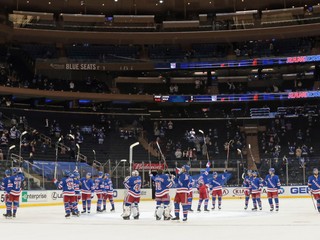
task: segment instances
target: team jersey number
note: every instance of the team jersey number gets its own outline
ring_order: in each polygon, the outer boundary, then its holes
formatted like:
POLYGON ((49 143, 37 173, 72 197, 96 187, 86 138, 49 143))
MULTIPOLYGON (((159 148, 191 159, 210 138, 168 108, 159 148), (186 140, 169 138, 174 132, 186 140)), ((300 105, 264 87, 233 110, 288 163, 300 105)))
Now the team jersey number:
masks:
POLYGON ((133 188, 136 192, 139 192, 141 188, 141 185, 139 184, 135 184, 133 188))
POLYGON ((20 189, 21 187, 21 181, 14 181, 15 189, 20 189))
POLYGON ((67 189, 69 190, 73 190, 74 186, 75 185, 71 182, 68 182, 67 185, 67 189))
POLYGON ((161 191, 162 190, 161 183, 159 182, 155 182, 155 190, 157 191, 161 191))

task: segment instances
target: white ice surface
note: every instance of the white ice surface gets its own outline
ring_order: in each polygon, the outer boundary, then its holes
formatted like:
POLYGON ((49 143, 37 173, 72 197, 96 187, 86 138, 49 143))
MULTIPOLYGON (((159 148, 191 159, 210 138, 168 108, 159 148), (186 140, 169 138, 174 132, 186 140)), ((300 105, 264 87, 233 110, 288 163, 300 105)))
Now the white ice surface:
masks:
MULTIPOLYGON (((320 214, 316 212, 312 204, 311 199, 280 199, 280 212, 269 212, 269 207, 266 199, 263 199, 263 210, 256 212, 249 210, 243 210, 244 200, 227 200, 223 201, 222 210, 218 211, 216 210, 209 213, 189 213, 188 222, 156 221, 154 217, 154 202, 140 202, 140 209, 141 215, 139 220, 133 220, 125 221, 120 217, 122 207, 122 203, 116 203, 116 213, 109 213, 95 214, 95 204, 90 215, 86 214, 68 219, 64 219, 64 211, 62 206, 46 207, 37 207, 19 208, 16 219, 10 219, 0 218, 1 239, 60 240, 66 239, 75 240, 85 239, 89 240, 106 239, 110 239, 114 240, 123 239, 129 240, 142 239, 154 240, 161 239, 198 239, 257 239, 261 240, 266 239, 288 239, 292 240, 299 239, 318 239, 320 226, 320 214)), ((196 209, 197 202, 193 201, 193 209, 196 209)))

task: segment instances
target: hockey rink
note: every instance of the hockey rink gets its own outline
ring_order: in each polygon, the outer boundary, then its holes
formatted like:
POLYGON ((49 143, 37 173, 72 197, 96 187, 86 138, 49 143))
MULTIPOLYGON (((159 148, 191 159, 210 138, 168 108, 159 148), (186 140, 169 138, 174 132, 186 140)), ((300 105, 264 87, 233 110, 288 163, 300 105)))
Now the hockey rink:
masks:
MULTIPOLYGON (((42 207, 35 207, 19 208, 17 219, 10 219, 0 218, 1 238, 5 239, 13 236, 17 239, 44 239, 48 240, 55 239, 96 239, 111 238, 112 240, 123 239, 173 239, 182 238, 195 239, 201 237, 209 238, 240 239, 256 238, 260 240, 273 238, 280 239, 296 239, 302 237, 306 239, 315 237, 319 233, 320 221, 320 215, 314 208, 310 199, 281 199, 280 212, 269 212, 269 207, 266 199, 263 199, 263 211, 254 212, 243 209, 243 199, 227 200, 223 201, 222 210, 209 211, 211 213, 189 213, 188 222, 156 221, 154 217, 154 209, 155 203, 151 201, 143 201, 140 205, 140 219, 126 221, 121 218, 122 203, 116 203, 116 212, 95 214, 95 205, 91 214, 84 214, 79 217, 73 217, 70 219, 64 219, 64 211, 62 206, 42 207)), ((196 202, 193 202, 193 209, 196 209, 196 202)))

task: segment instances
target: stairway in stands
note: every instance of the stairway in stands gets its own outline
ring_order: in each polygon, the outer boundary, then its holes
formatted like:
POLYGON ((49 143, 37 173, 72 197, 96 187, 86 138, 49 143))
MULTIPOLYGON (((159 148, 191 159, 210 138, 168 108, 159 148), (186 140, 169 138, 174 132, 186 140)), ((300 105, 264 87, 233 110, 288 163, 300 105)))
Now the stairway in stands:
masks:
POLYGON ((244 125, 243 129, 246 135, 247 149, 247 159, 248 169, 257 170, 257 165, 259 166, 261 162, 259 148, 258 135, 259 131, 261 131, 265 130, 265 127, 261 127, 256 124, 247 124, 245 125, 244 125), (249 149, 249 146, 251 146, 251 149, 249 149))

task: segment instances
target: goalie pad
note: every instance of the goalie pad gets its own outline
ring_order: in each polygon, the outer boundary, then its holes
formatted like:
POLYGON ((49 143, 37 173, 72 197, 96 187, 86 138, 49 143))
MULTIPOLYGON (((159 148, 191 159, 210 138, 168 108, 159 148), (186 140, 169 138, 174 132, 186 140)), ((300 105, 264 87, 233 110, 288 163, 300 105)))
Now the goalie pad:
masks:
POLYGON ((156 216, 159 218, 161 218, 164 212, 164 209, 162 205, 160 206, 156 209, 156 216))
POLYGON ((138 205, 133 205, 131 209, 132 211, 132 215, 133 217, 137 217, 139 214, 139 210, 138 205))
POLYGON ((131 210, 130 206, 124 206, 123 208, 123 212, 122 217, 126 217, 130 216, 131 212, 131 210))
POLYGON ((170 212, 171 214, 171 207, 172 206, 168 205, 164 207, 164 213, 163 213, 166 218, 167 218, 171 217, 170 212))

